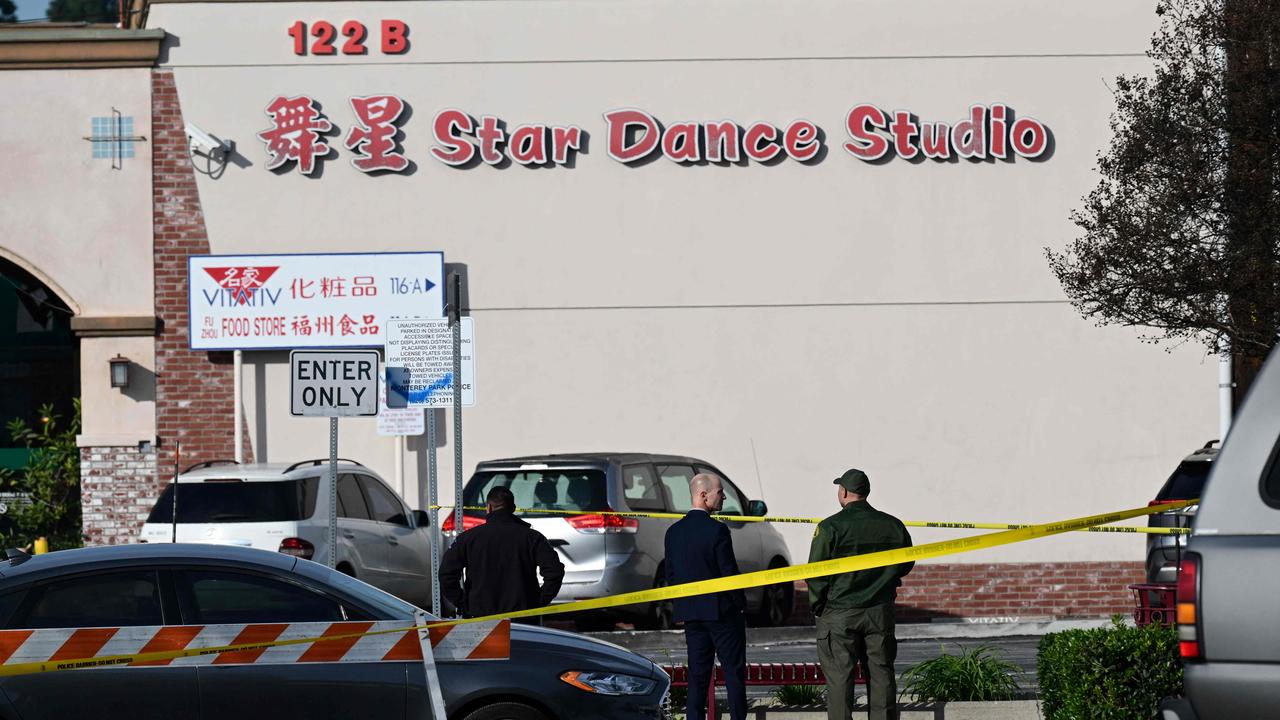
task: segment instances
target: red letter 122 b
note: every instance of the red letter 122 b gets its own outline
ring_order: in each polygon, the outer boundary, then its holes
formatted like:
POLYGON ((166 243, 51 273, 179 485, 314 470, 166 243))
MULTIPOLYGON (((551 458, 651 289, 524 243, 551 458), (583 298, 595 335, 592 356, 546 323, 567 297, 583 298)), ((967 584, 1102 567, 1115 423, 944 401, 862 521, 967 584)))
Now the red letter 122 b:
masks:
MULTIPOLYGON (((334 24, 324 20, 315 21, 309 28, 307 23, 300 20, 289 27, 288 34, 293 41, 293 51, 295 55, 304 56, 309 54, 317 56, 328 56, 340 53, 344 55, 364 55, 368 52, 364 44, 368 34, 367 27, 359 21, 349 20, 341 25, 341 35, 346 38, 339 49, 334 43, 339 33, 334 24)), ((380 25, 380 46, 382 54, 391 55, 405 54, 409 47, 409 27, 401 20, 381 20, 380 25)))

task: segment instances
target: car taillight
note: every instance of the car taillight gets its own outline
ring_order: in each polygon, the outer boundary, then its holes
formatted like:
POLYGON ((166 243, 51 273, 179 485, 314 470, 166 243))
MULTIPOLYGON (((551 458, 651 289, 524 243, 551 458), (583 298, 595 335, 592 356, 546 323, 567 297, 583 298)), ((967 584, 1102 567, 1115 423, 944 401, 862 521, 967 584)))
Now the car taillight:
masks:
POLYGON ((313 544, 303 539, 294 537, 282 539, 278 552, 288 555, 305 559, 312 559, 315 549, 313 544))
POLYGON ((1180 656, 1185 660, 1199 660, 1202 655, 1202 643, 1198 593, 1201 570, 1200 557, 1197 553, 1189 553, 1182 558, 1176 588, 1176 619, 1178 630, 1180 656))
POLYGON ((618 533, 633 534, 637 532, 638 526, 638 520, 631 518, 627 518, 616 515, 588 514, 568 517, 566 521, 578 532, 590 534, 611 534, 618 533))
MULTIPOLYGON (((485 524, 485 518, 474 516, 463 514, 463 531, 469 530, 475 527, 485 524)), ((455 515, 451 512, 446 517, 441 526, 441 531, 445 533, 450 533, 455 531, 455 515)))

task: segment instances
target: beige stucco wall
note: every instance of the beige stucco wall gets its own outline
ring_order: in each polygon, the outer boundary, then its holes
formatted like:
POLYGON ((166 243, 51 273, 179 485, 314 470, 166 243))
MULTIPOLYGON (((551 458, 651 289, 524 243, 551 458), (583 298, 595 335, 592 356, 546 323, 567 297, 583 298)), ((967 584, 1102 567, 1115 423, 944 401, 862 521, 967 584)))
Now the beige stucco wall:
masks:
MULTIPOLYGON (((79 317, 153 316, 151 193, 151 149, 148 141, 134 143, 135 155, 113 170, 111 160, 92 158, 92 144, 83 138, 92 134, 92 116, 111 116, 113 108, 134 119, 135 134, 150 135, 150 69, 11 70, 0 72, 0 96, 7 99, 0 117, 0 154, 5 172, 0 172, 0 255, 20 265, 50 285, 79 317)), ((110 388, 106 358, 121 353, 149 372, 155 370, 152 338, 87 338, 82 341, 81 384, 84 411, 82 445, 135 444, 154 439, 154 386, 141 385, 126 392, 110 388)))
MULTIPOLYGON (((1094 156, 1108 141, 1109 78, 1149 67, 1142 54, 1155 19, 1149 8, 1106 2, 700 2, 156 3, 149 20, 175 37, 168 52, 187 120, 236 143, 241 159, 219 179, 198 178, 214 253, 436 249, 469 266, 477 339, 478 406, 466 413, 466 463, 509 454, 602 449, 680 452, 707 458, 779 514, 818 515, 833 511, 830 478, 852 465, 865 468, 876 482, 873 502, 907 519, 1030 522, 1143 505, 1180 457, 1216 433, 1216 367, 1194 346, 1166 349, 1138 343, 1132 331, 1095 328, 1070 308, 1044 262, 1043 247, 1060 247, 1076 235, 1068 214, 1095 183, 1094 156), (841 150, 846 111, 863 101, 954 124, 974 104, 1000 101, 1047 124, 1055 134, 1056 152, 1047 162, 866 164, 841 150), (632 168, 607 158, 604 111, 640 107, 662 120, 813 121, 826 131, 827 158, 817 165, 680 167, 664 159, 632 168), (267 128, 266 104, 277 95, 311 94, 344 134, 352 122, 349 96, 393 92, 413 106, 402 146, 418 168, 409 176, 366 177, 352 168, 345 149, 315 177, 268 172, 258 132, 267 128), (429 156, 432 117, 444 107, 499 116, 511 126, 529 122, 580 125, 592 138, 574 168, 448 168, 429 156), (285 29, 296 19, 358 19, 373 27, 389 16, 409 23, 414 48, 402 58, 294 57, 285 29)), ((249 423, 258 457, 281 461, 326 454, 324 421, 289 418, 284 354, 245 353, 249 423)), ((1141 559, 1142 539, 1094 534, 1017 546, 960 559, 975 561, 1141 559)), ((372 420, 343 421, 340 452, 392 475, 393 442, 376 436, 372 420)), ((410 498, 426 464, 416 450, 409 454, 410 498)), ((786 527, 797 561, 807 550, 806 530, 786 527)), ((447 500, 453 452, 440 455, 447 500)), ((917 541, 955 537, 955 532, 920 531, 917 541)))

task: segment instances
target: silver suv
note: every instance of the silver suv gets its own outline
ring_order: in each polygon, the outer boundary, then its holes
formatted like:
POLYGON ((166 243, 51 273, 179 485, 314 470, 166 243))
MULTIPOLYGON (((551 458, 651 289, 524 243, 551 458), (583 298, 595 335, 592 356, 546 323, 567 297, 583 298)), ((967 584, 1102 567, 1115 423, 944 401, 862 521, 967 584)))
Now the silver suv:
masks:
MULTIPOLYGON (((722 512, 727 515, 764 516, 768 509, 763 501, 749 500, 725 474, 706 461, 689 457, 640 453, 588 453, 521 457, 481 462, 465 487, 463 499, 466 507, 482 506, 490 487, 509 486, 521 516, 546 537, 559 553, 567 571, 557 602, 594 598, 664 586, 664 535, 674 518, 629 518, 598 513, 612 511, 683 513, 691 509, 689 482, 695 473, 710 472, 723 478, 726 497, 722 512)), ((767 522, 727 522, 741 572, 785 567, 791 562, 783 537, 767 522)), ((747 591, 748 609, 757 625, 781 625, 790 617, 794 604, 794 590, 790 582, 747 591)), ((619 618, 647 628, 665 629, 672 626, 670 602, 619 608, 612 614, 581 617, 576 621, 584 629, 610 629, 619 618)), ((484 512, 471 510, 464 514, 464 530, 484 522, 484 512)), ((452 514, 441 524, 447 538, 453 535, 452 514)))
MULTIPOLYGON (((328 534, 329 467, 327 458, 291 464, 237 464, 233 461, 211 461, 190 467, 162 492, 142 529, 141 542, 187 542, 232 545, 272 550, 325 564, 329 563, 328 534), (174 524, 175 488, 177 520, 174 524)), ((421 511, 411 511, 375 472, 351 460, 338 463, 337 569, 424 608, 431 605, 429 516, 421 511)))
POLYGON ((1214 464, 1192 526, 1177 585, 1177 620, 1187 699, 1164 704, 1163 717, 1169 720, 1233 720, 1276 717, 1280 699, 1280 505, 1280 352, 1272 352, 1249 394, 1214 464))

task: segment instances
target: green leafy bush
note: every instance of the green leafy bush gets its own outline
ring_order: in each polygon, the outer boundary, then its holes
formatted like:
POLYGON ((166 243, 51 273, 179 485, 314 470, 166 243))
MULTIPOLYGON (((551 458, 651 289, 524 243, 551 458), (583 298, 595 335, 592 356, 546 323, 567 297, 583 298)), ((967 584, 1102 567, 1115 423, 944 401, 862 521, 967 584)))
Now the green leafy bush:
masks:
POLYGON ((772 693, 773 698, 781 705, 790 707, 820 705, 826 703, 825 690, 822 686, 812 685, 783 685, 775 688, 772 693))
POLYGON ((41 422, 33 428, 20 418, 6 423, 10 436, 31 450, 26 466, 19 473, 0 468, 0 489, 27 493, 31 502, 13 504, 8 512, 14 527, 14 537, 8 539, 25 546, 40 536, 48 538, 50 550, 73 548, 82 546, 80 479, 80 460, 76 437, 80 429, 80 402, 78 398, 74 402, 74 414, 66 428, 61 427, 61 418, 49 403, 40 407, 41 422))
POLYGON ((1182 695, 1182 671, 1175 627, 1154 624, 1139 628, 1126 626, 1120 616, 1115 616, 1111 627, 1048 634, 1040 641, 1038 651, 1038 676, 1046 720, 1147 720, 1158 717, 1158 705, 1164 697, 1182 695))
POLYGON ((1014 665, 996 656, 996 650, 985 644, 970 650, 960 649, 960 655, 944 654, 917 664, 908 669, 901 677, 900 695, 914 695, 918 701, 932 702, 1009 700, 1016 696, 1017 684, 1011 675, 1019 669, 1014 665))
POLYGON ((685 714, 685 710, 687 706, 688 692, 687 687, 671 687, 669 691, 668 702, 673 716, 683 718, 685 714))

